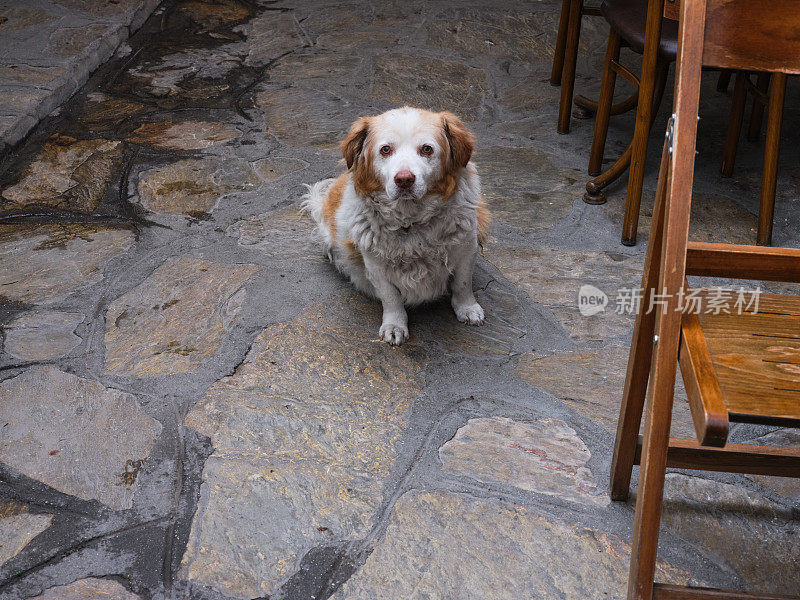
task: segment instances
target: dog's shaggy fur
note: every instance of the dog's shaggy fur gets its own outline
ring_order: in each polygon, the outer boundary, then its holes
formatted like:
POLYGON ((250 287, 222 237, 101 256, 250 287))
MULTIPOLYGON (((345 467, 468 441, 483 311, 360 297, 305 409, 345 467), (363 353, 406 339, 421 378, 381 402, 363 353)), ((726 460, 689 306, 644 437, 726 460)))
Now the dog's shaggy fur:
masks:
POLYGON ((309 187, 302 204, 317 224, 319 234, 330 260, 362 292, 380 299, 383 305, 383 321, 379 331, 380 338, 396 346, 408 338, 406 307, 436 299, 451 291, 453 308, 459 321, 474 325, 483 324, 484 312, 473 296, 472 276, 479 245, 486 237, 490 216, 480 191, 480 181, 474 164, 470 161, 475 139, 459 119, 450 113, 437 113, 406 107, 355 121, 341 147, 349 171, 334 179, 326 179, 309 187))

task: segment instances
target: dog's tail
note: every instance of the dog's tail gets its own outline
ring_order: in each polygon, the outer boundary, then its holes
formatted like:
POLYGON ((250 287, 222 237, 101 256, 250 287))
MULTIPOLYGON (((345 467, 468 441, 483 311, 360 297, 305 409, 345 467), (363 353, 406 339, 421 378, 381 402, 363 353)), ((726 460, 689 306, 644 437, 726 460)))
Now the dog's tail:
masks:
POLYGON ((478 228, 478 241, 481 247, 488 241, 489 235, 489 230, 491 223, 491 215, 484 196, 481 194, 479 201, 476 207, 478 228))
POLYGON ((331 243, 329 227, 324 220, 324 202, 334 179, 330 178, 318 182, 312 185, 304 185, 307 189, 307 193, 302 196, 300 207, 301 211, 308 213, 317 226, 317 233, 328 249, 331 243))

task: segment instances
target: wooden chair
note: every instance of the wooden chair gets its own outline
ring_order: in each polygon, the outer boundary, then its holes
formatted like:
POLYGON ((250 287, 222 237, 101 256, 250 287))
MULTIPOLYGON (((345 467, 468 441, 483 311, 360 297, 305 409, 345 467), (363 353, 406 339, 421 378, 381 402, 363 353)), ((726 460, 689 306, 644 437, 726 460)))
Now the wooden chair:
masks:
POLYGON ((685 276, 695 276, 800 282, 800 250, 688 242, 701 69, 703 65, 773 72, 776 78, 800 72, 800 0, 774 0, 760 4, 743 0, 682 0, 673 115, 663 149, 654 212, 642 281, 643 297, 633 334, 611 472, 611 497, 617 501, 627 499, 633 464, 640 464, 628 591, 628 600, 692 600, 710 598, 730 600, 776 600, 777 596, 660 585, 653 582, 666 467, 800 477, 800 449, 727 443, 728 424, 737 421, 800 427, 800 377, 793 372, 800 356, 800 296, 761 295, 759 312, 739 315, 695 315, 679 310, 680 291, 687 287, 685 276), (669 438, 676 370, 680 364, 698 440, 669 438), (638 435, 646 400, 643 439, 638 435), (784 353, 775 353, 776 346, 784 346, 784 353), (646 310, 656 300, 655 311, 646 310))
MULTIPOLYGON (((648 0, 647 14, 652 16, 637 29, 644 28, 644 34, 633 32, 644 39, 633 48, 642 46, 643 62, 636 121, 633 138, 620 158, 604 172, 600 173, 609 118, 604 102, 610 102, 613 96, 616 72, 620 73, 633 83, 637 83, 629 72, 618 65, 619 41, 614 35, 614 22, 610 20, 612 28, 606 59, 589 166, 589 174, 596 177, 587 183, 584 201, 590 204, 602 204, 607 200, 602 190, 629 170, 621 244, 631 246, 636 244, 640 206, 649 132, 659 104, 669 62, 674 60, 676 28, 674 22, 680 2, 676 0, 648 0), (662 19, 655 18, 659 14, 663 15, 662 19)), ((722 173, 729 177, 732 173, 747 93, 751 93, 754 99, 747 139, 756 140, 759 135, 765 106, 769 106, 757 239, 759 245, 769 245, 771 240, 782 115, 786 77, 775 80, 768 95, 767 90, 770 86, 770 73, 758 73, 757 83, 751 82, 747 73, 740 71, 736 81, 722 164, 722 173)), ((726 91, 732 74, 732 69, 722 69, 717 86, 718 91, 726 91)), ((613 0, 610 4, 618 3, 624 14, 635 14, 635 0, 613 0), (627 2, 632 6, 623 7, 627 2)), ((621 35, 630 37, 631 23, 643 20, 643 16, 628 20, 628 31, 621 35)))
POLYGON ((588 171, 594 178, 586 184, 585 202, 589 204, 604 204, 606 199, 603 189, 615 181, 634 165, 643 164, 646 157, 648 134, 662 97, 670 64, 674 61, 677 51, 677 22, 673 19, 663 17, 663 0, 603 0, 600 9, 610 26, 610 31, 596 118, 588 171), (617 74, 621 75, 638 90, 636 128, 633 138, 621 156, 608 169, 601 173, 604 152, 617 74), (619 63, 620 48, 624 45, 644 56, 640 79, 619 63))
POLYGON ((723 175, 728 176, 732 175, 742 124, 747 94, 753 94, 753 103, 747 137, 751 141, 757 140, 760 135, 764 109, 767 106, 767 130, 765 144, 757 235, 757 243, 762 246, 771 244, 778 161, 786 81, 786 76, 775 77, 770 86, 771 72, 758 72, 756 83, 750 79, 751 74, 745 71, 739 71, 735 81, 730 118, 724 150, 721 170, 723 175))
MULTIPOLYGON (((561 93, 557 129, 558 133, 565 134, 570 132, 570 110, 574 101, 576 108, 573 115, 579 118, 588 118, 597 112, 598 103, 580 95, 573 98, 576 66, 582 18, 584 15, 597 16, 601 15, 599 7, 587 5, 584 0, 562 0, 562 5, 550 80, 551 85, 561 86, 561 93)), ((610 114, 620 114, 635 108, 638 96, 636 92, 632 96, 610 107, 610 114)))

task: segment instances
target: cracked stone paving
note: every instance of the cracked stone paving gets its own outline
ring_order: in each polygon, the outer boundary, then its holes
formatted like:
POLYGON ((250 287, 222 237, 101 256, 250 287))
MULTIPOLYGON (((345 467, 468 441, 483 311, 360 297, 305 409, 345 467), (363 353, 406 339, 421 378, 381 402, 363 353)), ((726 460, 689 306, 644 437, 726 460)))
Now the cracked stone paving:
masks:
MULTIPOLYGON (((634 505, 608 499, 608 474, 633 317, 611 311, 584 318, 576 308, 577 290, 588 283, 609 293, 640 283, 660 144, 651 144, 638 246, 619 245, 625 182, 611 188, 607 205, 591 207, 582 201, 593 121, 574 119, 570 135, 556 135, 557 90, 548 81, 561 2, 553 0, 354 2, 255 0, 98 1, 0 2, 0 45, 12 49, 18 36, 46 34, 50 50, 26 63, 16 50, 2 60, 0 91, 48 96, 72 62, 45 58, 100 55, 86 45, 105 27, 136 27, 102 40, 114 53, 83 85, 76 70, 70 100, 43 100, 27 117, 44 118, 20 144, 6 137, 0 159, 0 599, 394 600, 621 599, 627 582, 634 505), (410 311, 412 338, 398 349, 376 340, 381 307, 358 294, 337 274, 311 239, 312 223, 297 211, 303 185, 341 172, 338 144, 354 118, 407 104, 460 114, 478 137, 475 157, 495 223, 474 274, 477 297, 488 313, 483 328, 458 324, 446 300, 410 311), (100 25, 69 12, 89 4, 100 25)), ((667 475, 657 580, 777 593, 800 589, 800 483, 775 478, 676 471, 667 475)), ((721 178, 719 165, 730 101, 710 76, 703 86, 692 238, 745 244, 754 242, 763 145, 743 141, 734 178, 721 178)), ((779 172, 774 244, 799 246, 800 148, 784 143, 779 172)), ((583 26, 576 90, 596 98, 607 30, 603 19, 586 17, 583 26)), ((800 443, 797 434, 740 424, 732 439, 800 443)), ((606 154, 612 160, 632 134, 632 115, 613 117, 606 154)), ((798 90, 790 80, 783 132, 798 131, 798 90)), ((684 398, 679 388, 673 430, 692 433, 684 398)), ((662 108, 651 139, 657 140, 668 109, 662 108)))

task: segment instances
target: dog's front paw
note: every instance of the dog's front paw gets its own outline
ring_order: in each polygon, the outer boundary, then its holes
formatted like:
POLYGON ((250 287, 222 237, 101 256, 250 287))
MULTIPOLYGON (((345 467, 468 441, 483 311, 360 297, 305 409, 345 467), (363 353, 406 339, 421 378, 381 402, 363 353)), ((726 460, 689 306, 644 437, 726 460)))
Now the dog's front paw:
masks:
POLYGON ((403 325, 398 325, 389 323, 385 323, 381 325, 379 332, 380 339, 392 345, 396 346, 401 344, 408 339, 409 335, 408 328, 403 325))
POLYGON ((483 324, 485 316, 484 311, 478 303, 474 303, 463 307, 455 307, 455 312, 458 319, 461 322, 471 325, 479 326, 483 324))

